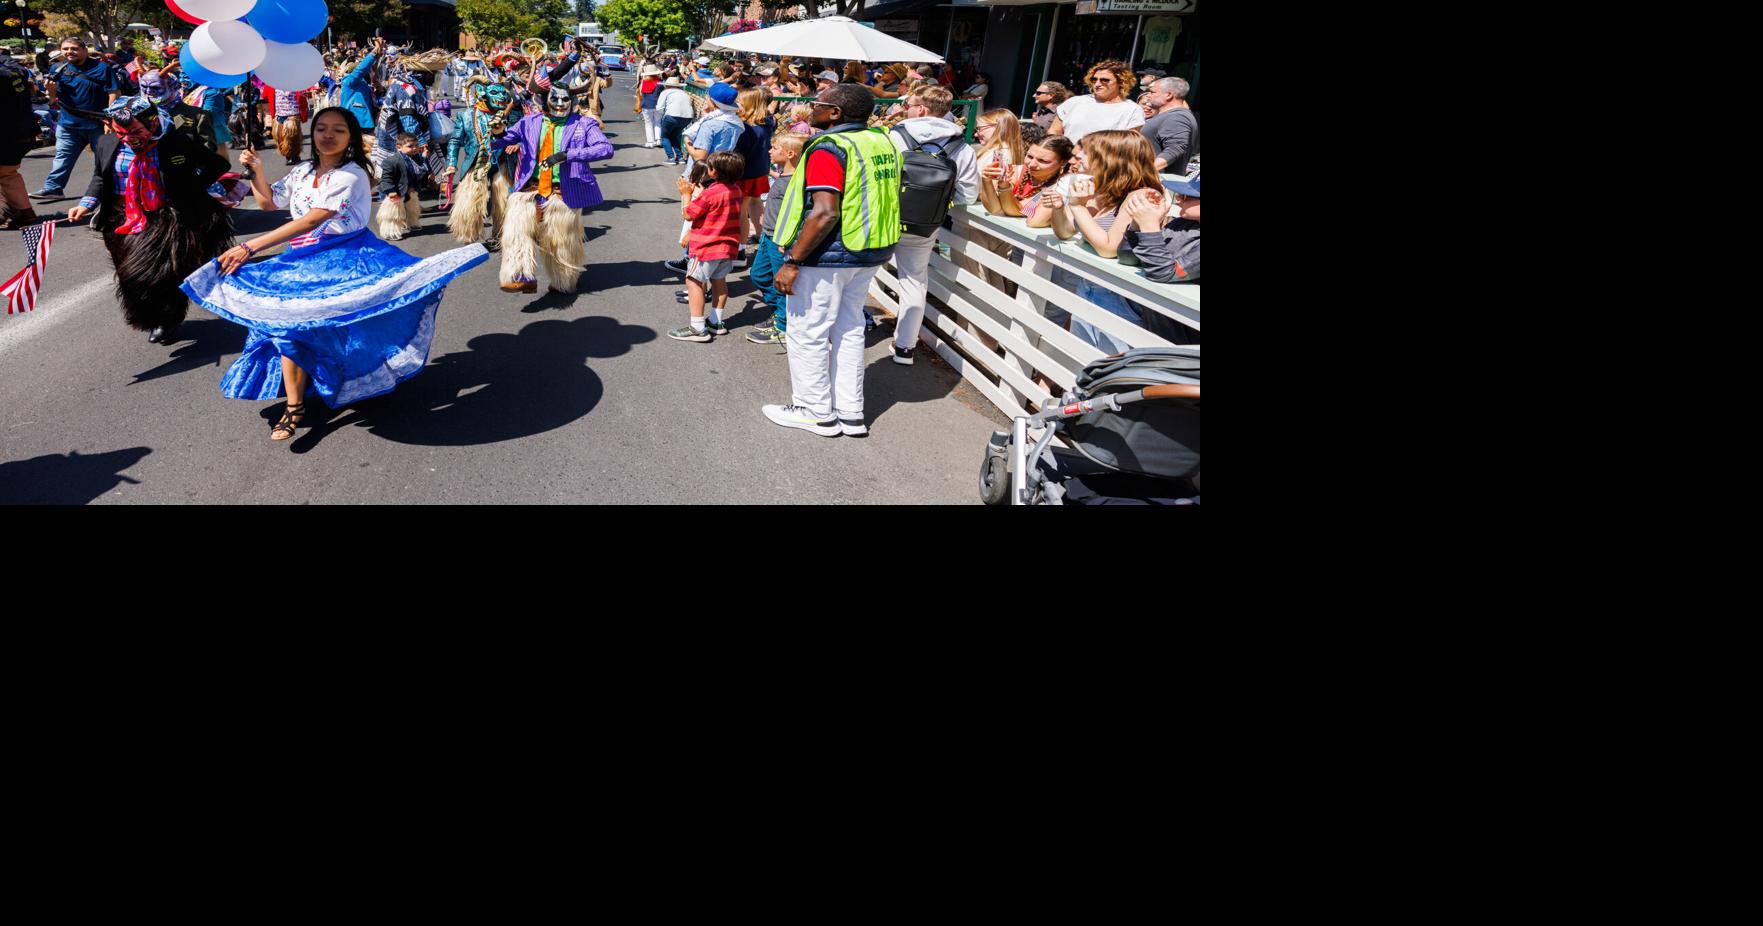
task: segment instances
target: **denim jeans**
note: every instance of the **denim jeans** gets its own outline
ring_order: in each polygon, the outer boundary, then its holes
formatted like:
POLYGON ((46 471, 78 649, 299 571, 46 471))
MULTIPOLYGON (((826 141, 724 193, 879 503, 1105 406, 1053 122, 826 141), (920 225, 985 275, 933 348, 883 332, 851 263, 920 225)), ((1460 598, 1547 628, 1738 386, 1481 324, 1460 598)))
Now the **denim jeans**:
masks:
MULTIPOLYGON (((1111 313, 1142 327, 1144 323, 1142 312, 1135 303, 1116 293, 1086 279, 1077 278, 1075 292, 1078 296, 1111 313)), ((1080 339, 1099 348, 1106 354, 1124 353, 1132 347, 1100 329, 1074 316, 1071 321, 1070 331, 1080 339)))
POLYGON ((65 190, 70 176, 81 151, 88 148, 92 150, 96 169, 96 142, 103 133, 101 128, 83 128, 61 124, 58 128, 56 150, 52 168, 43 185, 43 189, 50 192, 60 192, 65 190))
POLYGON ((749 271, 749 280, 759 289, 763 302, 773 308, 775 328, 779 331, 787 331, 786 297, 779 293, 774 287, 775 276, 784 259, 782 251, 768 235, 762 235, 749 271))
POLYGON ((663 116, 660 124, 661 140, 665 155, 671 160, 687 157, 683 141, 683 131, 693 120, 688 117, 663 116))

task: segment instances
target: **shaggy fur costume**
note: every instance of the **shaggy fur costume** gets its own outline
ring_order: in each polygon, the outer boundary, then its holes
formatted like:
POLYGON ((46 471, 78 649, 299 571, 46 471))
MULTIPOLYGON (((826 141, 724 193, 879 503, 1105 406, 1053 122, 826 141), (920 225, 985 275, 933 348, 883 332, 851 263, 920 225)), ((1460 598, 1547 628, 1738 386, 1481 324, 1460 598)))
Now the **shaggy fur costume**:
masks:
POLYGON ((146 227, 138 234, 124 235, 108 229, 103 237, 116 271, 116 293, 124 311, 125 322, 141 331, 180 324, 186 317, 189 301, 179 286, 191 274, 231 246, 232 237, 229 219, 216 203, 211 209, 179 210, 169 203, 160 209, 146 214, 146 227))
POLYGON ((274 139, 277 150, 285 157, 292 160, 300 160, 304 139, 300 121, 295 117, 285 117, 277 123, 274 130, 274 139))
POLYGON ((491 169, 491 184, 478 178, 475 171, 460 174, 453 204, 449 211, 448 227, 456 240, 463 244, 475 243, 483 238, 483 219, 488 206, 492 223, 491 240, 504 238, 505 215, 511 183, 503 171, 491 169))
POLYGON ((420 226, 422 206, 413 189, 409 195, 401 197, 400 202, 394 203, 389 196, 383 198, 377 215, 378 233, 383 240, 391 241, 400 239, 420 226))
POLYGON ((574 292, 580 276, 585 269, 586 253, 578 211, 565 206, 560 195, 552 195, 542 207, 537 204, 538 193, 515 193, 509 199, 509 212, 504 236, 500 280, 504 285, 519 280, 536 280, 538 267, 542 263, 553 288, 566 293, 574 292))

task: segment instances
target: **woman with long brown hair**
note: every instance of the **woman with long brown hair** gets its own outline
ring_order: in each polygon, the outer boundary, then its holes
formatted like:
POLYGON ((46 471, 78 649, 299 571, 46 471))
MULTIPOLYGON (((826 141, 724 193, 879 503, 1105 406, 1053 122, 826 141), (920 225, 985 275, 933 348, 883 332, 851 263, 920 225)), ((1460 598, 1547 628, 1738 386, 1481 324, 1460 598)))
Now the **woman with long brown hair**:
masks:
POLYGON ((1054 227, 1062 239, 1080 233, 1100 257, 1116 258, 1122 240, 1131 223, 1117 220, 1118 208, 1133 191, 1142 189, 1162 194, 1161 180, 1155 168, 1155 149, 1139 131, 1106 130, 1090 133, 1081 144, 1087 174, 1069 174, 1062 190, 1067 207, 1066 216, 1056 219, 1054 227))

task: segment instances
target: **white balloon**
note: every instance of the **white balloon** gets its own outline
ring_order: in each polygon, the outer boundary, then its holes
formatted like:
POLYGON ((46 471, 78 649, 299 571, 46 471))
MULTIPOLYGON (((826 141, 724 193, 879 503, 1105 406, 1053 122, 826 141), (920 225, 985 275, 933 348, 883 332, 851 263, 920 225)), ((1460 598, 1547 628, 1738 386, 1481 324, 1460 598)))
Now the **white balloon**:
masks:
POLYGON ((265 41, 255 29, 241 21, 209 21, 195 28, 189 43, 191 53, 202 66, 217 74, 238 74, 253 70, 263 61, 267 50, 265 41))
POLYGON ((212 21, 227 21, 243 18, 256 4, 256 0, 185 0, 179 0, 179 6, 191 15, 197 18, 212 21))
POLYGON ((282 91, 302 91, 317 83, 323 73, 324 64, 322 54, 310 44, 286 44, 266 40, 267 53, 263 61, 256 69, 255 74, 265 83, 282 91))

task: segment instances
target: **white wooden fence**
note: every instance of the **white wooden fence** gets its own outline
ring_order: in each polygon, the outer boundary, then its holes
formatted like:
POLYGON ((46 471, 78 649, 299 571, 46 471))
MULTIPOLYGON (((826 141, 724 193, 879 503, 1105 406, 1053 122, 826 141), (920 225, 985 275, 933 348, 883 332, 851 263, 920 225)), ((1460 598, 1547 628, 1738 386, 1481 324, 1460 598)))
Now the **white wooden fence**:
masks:
MULTIPOLYGON (((1134 347, 1169 346, 1169 342, 1095 305, 1053 282, 1053 267, 1093 282, 1196 330, 1200 328, 1200 285, 1150 282, 1141 269, 1100 257, 1079 237, 1061 242, 1051 229, 1029 228, 1023 220, 989 215, 977 204, 952 208, 953 229, 939 231, 938 243, 1017 284, 1015 297, 942 255, 940 248, 931 255, 929 293, 948 306, 947 311, 929 303, 920 338, 1009 416, 1030 414, 1029 403, 1042 408, 1050 398, 1072 387, 1082 368, 1104 353, 1046 317, 1050 306, 1062 309, 1134 347), (1021 265, 973 240, 975 229, 1008 244, 1020 255, 1021 265), (1052 394, 1035 377, 1057 384, 1052 394)), ((878 273, 870 294, 890 311, 899 314, 897 268, 891 263, 878 273)))

